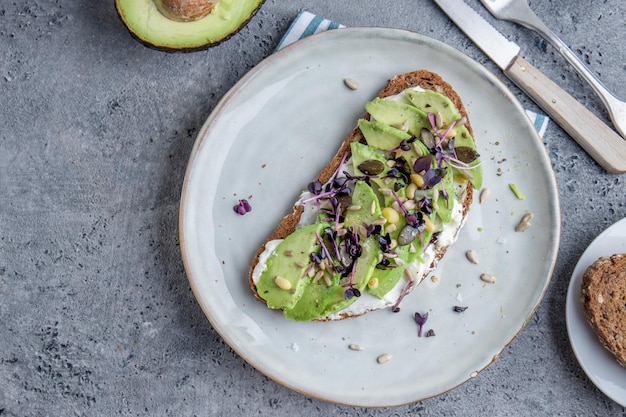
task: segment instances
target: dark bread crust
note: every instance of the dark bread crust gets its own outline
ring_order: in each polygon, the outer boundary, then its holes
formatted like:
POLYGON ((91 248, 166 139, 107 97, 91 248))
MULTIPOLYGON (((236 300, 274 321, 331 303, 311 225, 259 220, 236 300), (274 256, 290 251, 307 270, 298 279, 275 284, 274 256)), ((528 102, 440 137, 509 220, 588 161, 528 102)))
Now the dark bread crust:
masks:
POLYGON ((626 367, 626 254, 615 254, 608 257, 601 257, 589 266, 585 271, 582 278, 581 291, 580 297, 585 318, 604 347, 613 354, 621 365, 626 367))
MULTIPOLYGON (((432 90, 447 96, 455 105, 461 114, 467 121, 465 125, 473 138, 473 131, 465 107, 458 93, 439 75, 430 71, 422 69, 396 76, 388 81, 387 85, 379 92, 378 97, 382 98, 396 95, 409 88, 418 86, 426 90, 432 90)), ((295 230, 303 211, 303 206, 294 206, 292 213, 288 214, 261 246, 253 258, 249 271, 248 280, 254 294, 260 301, 265 302, 258 294, 253 278, 253 272, 259 261, 259 256, 264 250, 267 242, 277 239, 283 239, 295 230)), ((343 141, 338 151, 328 165, 324 167, 317 180, 325 184, 336 171, 345 155, 349 158, 351 154, 350 143, 364 139, 360 130, 357 126, 343 141)), ((473 199, 473 189, 472 184, 468 182, 467 187, 462 200, 463 204, 463 219, 466 217, 473 199)), ((447 251, 447 247, 441 247, 436 254, 435 259, 429 269, 433 269, 437 263, 447 251)), ((340 319, 348 318, 353 316, 341 312, 336 316, 340 319)), ((418 277, 417 284, 426 277, 418 277)), ((366 113, 365 118, 370 118, 366 113)))

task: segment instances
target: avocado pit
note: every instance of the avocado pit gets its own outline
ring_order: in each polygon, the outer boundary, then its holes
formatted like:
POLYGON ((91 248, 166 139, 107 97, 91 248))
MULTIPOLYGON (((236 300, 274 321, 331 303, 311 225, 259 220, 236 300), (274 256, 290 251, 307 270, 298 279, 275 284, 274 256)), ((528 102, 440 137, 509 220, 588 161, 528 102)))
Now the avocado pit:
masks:
POLYGON ((220 0, 154 0, 155 3, 159 11, 166 17, 175 21, 184 22, 196 21, 208 15, 212 11, 214 7, 220 0))

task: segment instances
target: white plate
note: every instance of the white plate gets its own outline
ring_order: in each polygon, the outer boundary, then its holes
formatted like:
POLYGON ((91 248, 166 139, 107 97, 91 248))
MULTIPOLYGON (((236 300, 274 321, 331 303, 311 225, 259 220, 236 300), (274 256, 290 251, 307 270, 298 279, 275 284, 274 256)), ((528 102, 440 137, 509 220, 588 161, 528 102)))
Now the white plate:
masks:
POLYGON ((330 402, 367 407, 401 405, 438 395, 463 383, 493 362, 524 326, 542 298, 552 274, 560 236, 559 205, 555 179, 544 147, 517 100, 491 73, 471 59, 441 42, 404 30, 376 28, 339 29, 309 37, 272 55, 243 77, 218 104, 199 133, 187 169, 181 203, 180 231, 183 261, 194 293, 214 328, 239 355, 265 375, 298 392, 330 402), (256 250, 291 207, 299 194, 317 175, 364 112, 364 104, 376 95, 391 76, 421 68, 437 72, 453 85, 465 101, 484 162, 485 182, 492 195, 482 206, 475 202, 465 228, 436 273, 441 279, 437 286, 429 279, 404 300, 402 311, 396 314, 386 310, 335 323, 294 323, 254 299, 247 283, 247 269, 256 250), (413 314, 417 311, 431 315, 424 329, 435 329, 436 337, 418 338, 413 314), (242 217, 231 210, 239 198, 249 198, 253 211, 242 217), (526 211, 533 212, 532 228, 520 234, 513 229, 526 211), (470 264, 463 254, 470 249, 477 251, 482 261, 478 266, 470 264), (525 200, 516 199, 507 184, 514 183, 527 195, 525 200), (486 284, 478 278, 483 271, 497 276, 497 284, 486 284), (354 92, 343 85, 345 76, 357 80, 361 86, 354 92), (380 366, 375 359, 386 352, 393 355, 392 360, 380 366), (469 306, 464 313, 452 312, 455 305, 469 306), (352 342, 365 348, 358 352, 347 349, 352 342))
POLYGON ((585 320, 580 301, 580 290, 585 269, 600 257, 612 255, 618 253, 626 253, 626 218, 614 224, 599 235, 588 247, 579 260, 574 270, 567 293, 566 312, 566 322, 570 340, 574 353, 583 369, 593 383, 610 398, 622 406, 626 408, 626 368, 619 365, 615 358, 602 345, 585 320))

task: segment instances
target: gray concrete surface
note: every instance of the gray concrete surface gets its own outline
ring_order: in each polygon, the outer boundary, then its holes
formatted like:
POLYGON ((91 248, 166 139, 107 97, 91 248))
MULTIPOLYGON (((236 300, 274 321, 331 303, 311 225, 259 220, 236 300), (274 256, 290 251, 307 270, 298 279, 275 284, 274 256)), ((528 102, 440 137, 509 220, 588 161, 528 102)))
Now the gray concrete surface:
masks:
MULTIPOLYGON (((170 54, 149 49, 134 41, 116 15, 113 1, 28 0, 0 2, 0 416, 362 416, 625 416, 626 410, 602 394, 587 378, 574 357, 566 333, 564 310, 568 280, 581 253, 604 228, 626 216, 626 178, 605 173, 553 122, 544 137, 556 173, 563 209, 563 237, 555 273, 543 303, 521 334, 485 372, 449 393, 415 404, 389 409, 367 409, 339 406, 304 397, 266 378, 234 353, 213 330, 192 295, 180 257, 177 226, 180 194, 186 163, 197 132, 216 103, 240 77, 271 52, 297 12, 303 8, 351 26, 372 25, 406 28, 447 42, 495 71, 528 108, 536 109, 429 0, 344 0, 269 0, 243 30, 223 44, 206 51, 184 54, 170 54)), ((626 1, 550 0, 531 4, 615 94, 626 98, 626 1)), ((557 53, 532 32, 493 19, 493 24, 521 45, 525 57, 606 121, 600 102, 557 53)))

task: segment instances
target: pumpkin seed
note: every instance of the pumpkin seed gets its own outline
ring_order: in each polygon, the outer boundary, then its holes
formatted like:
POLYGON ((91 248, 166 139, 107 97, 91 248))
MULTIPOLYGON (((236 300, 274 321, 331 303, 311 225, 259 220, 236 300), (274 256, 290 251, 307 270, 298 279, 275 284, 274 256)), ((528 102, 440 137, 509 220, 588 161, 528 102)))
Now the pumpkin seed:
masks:
POLYGON ((409 244, 414 241, 419 233, 418 229, 407 224, 400 232, 398 236, 398 243, 401 247, 409 244))
POLYGON ((358 165, 358 169, 362 172, 367 175, 377 175, 383 172, 385 167, 384 163, 380 161, 375 159, 370 159, 372 160, 367 160, 358 165))

